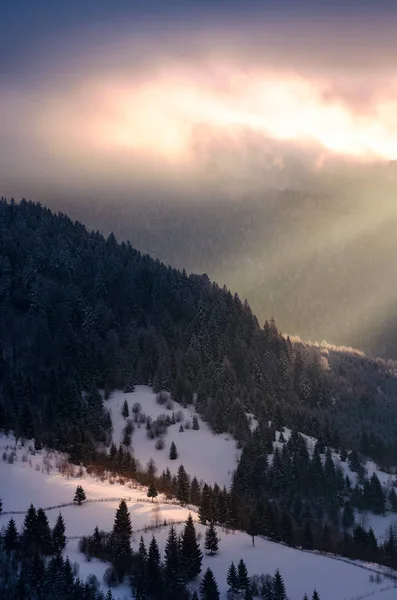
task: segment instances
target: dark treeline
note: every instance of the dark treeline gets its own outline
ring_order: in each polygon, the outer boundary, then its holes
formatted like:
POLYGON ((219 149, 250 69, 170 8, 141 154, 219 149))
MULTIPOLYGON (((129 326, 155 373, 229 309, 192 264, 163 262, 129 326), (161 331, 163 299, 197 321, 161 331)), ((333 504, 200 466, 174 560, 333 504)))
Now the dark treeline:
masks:
POLYGON ((100 591, 98 580, 94 576, 84 582, 79 579, 77 570, 70 562, 68 558, 64 559, 62 553, 66 546, 65 527, 62 516, 60 513, 53 529, 50 528, 47 517, 43 509, 36 509, 32 504, 26 514, 22 530, 18 532, 14 519, 10 519, 0 538, 0 598, 6 600, 51 600, 112 600, 112 592, 105 594, 100 591))
POLYGON ((68 452, 75 461, 89 461, 95 454, 96 442, 110 442, 111 421, 97 388, 105 389, 105 396, 116 388, 131 390, 135 384, 152 384, 156 391, 169 390, 175 401, 187 404, 195 400, 198 411, 217 432, 229 431, 242 445, 251 437, 246 412, 252 412, 262 422, 277 418, 280 425, 293 427, 335 446, 353 446, 384 462, 397 462, 397 380, 393 375, 393 364, 347 356, 325 369, 318 350, 290 342, 280 334, 271 319, 262 329, 247 304, 210 281, 206 275, 187 275, 136 251, 127 243, 118 244, 112 234, 106 239, 97 232, 88 232, 82 225, 31 202, 14 203, 1 200, 0 205, 0 429, 11 429, 17 434, 68 452))
POLYGON ((156 464, 151 460, 145 469, 138 468, 134 456, 124 447, 113 448, 111 455, 99 454, 96 461, 88 467, 89 472, 102 476, 108 470, 149 486, 148 497, 155 497, 159 491, 170 499, 175 498, 183 505, 191 504, 199 507, 199 522, 204 525, 214 524, 244 531, 251 536, 254 545, 256 536, 265 536, 276 542, 282 542, 290 546, 338 554, 350 558, 375 562, 397 569, 397 530, 391 525, 385 543, 379 544, 371 527, 367 530, 356 516, 366 511, 381 515, 387 510, 397 511, 397 495, 393 486, 387 494, 375 473, 368 479, 357 452, 341 453, 340 457, 357 475, 357 484, 353 486, 340 467, 336 467, 329 450, 317 442, 311 457, 308 451, 305 439, 294 430, 287 442, 282 442, 282 449, 275 448, 271 462, 268 455, 273 451, 274 429, 269 426, 265 429, 257 428, 250 442, 245 445, 230 491, 215 484, 211 486, 188 475, 182 464, 174 476, 168 468, 157 474, 156 464))
MULTIPOLYGON (((89 558, 97 558, 111 563, 105 574, 105 582, 112 587, 128 579, 132 589, 133 597, 139 600, 212 600, 220 600, 218 584, 210 567, 203 573, 202 564, 203 557, 192 516, 188 516, 183 530, 178 535, 174 527, 170 527, 162 558, 155 535, 147 548, 141 536, 138 552, 133 552, 130 545, 132 526, 126 503, 121 500, 111 532, 103 532, 96 527, 92 535, 83 537, 80 542, 80 550, 89 558)), ((286 587, 279 569, 273 576, 265 575, 250 577, 243 558, 236 565, 232 562, 227 572, 228 598, 232 600, 252 600, 257 597, 267 600, 287 600, 286 587)), ((219 552, 219 543, 216 529, 212 521, 207 527, 204 546, 207 555, 211 557, 219 552)), ((314 590, 312 600, 320 600, 318 593, 314 590)))

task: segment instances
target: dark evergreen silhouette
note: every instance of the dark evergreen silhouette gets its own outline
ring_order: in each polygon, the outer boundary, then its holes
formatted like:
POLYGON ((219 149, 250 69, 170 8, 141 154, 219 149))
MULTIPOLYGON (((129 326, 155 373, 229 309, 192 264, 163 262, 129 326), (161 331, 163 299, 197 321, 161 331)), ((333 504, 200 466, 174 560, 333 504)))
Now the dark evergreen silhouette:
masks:
POLYGON ((212 556, 218 552, 219 543, 218 538, 217 532, 212 521, 211 521, 206 530, 205 537, 205 548, 210 556, 212 556))
POLYGON ((178 457, 178 455, 175 443, 173 441, 170 446, 169 456, 170 460, 176 460, 178 457))
POLYGON ((220 596, 218 586, 214 577, 213 573, 210 568, 207 568, 202 581, 200 588, 200 596, 201 600, 219 600, 220 596))
POLYGON ((76 489, 75 494, 73 501, 79 505, 81 505, 86 499, 85 491, 84 490, 81 485, 78 485, 76 489))
POLYGON ((18 532, 16 526, 15 521, 12 517, 8 523, 4 533, 3 542, 2 540, 4 550, 9 551, 16 550, 19 546, 19 539, 18 532))
POLYGON ((237 589, 244 595, 250 586, 250 581, 249 581, 247 569, 243 559, 240 559, 237 568, 237 589))
POLYGON ((229 567, 227 574, 227 584, 229 587, 229 592, 232 596, 233 597, 238 592, 239 588, 239 584, 238 579, 237 570, 233 562, 232 562, 229 567))
POLYGON ((189 580, 193 579, 198 576, 201 571, 202 559, 202 553, 200 549, 200 546, 197 540, 195 526, 190 512, 182 534, 181 549, 181 554, 187 578, 189 580))
POLYGON ((162 592, 162 575, 161 558, 157 542, 154 536, 153 536, 149 546, 147 566, 147 590, 149 597, 160 600, 162 592))
POLYGON ((190 485, 188 476, 182 464, 178 469, 177 478, 177 485, 176 496, 183 507, 189 502, 190 490, 190 485))
POLYGON ((125 500, 121 500, 119 507, 116 512, 112 535, 112 562, 119 580, 122 580, 130 568, 132 552, 130 543, 132 532, 131 518, 125 500))
POLYGON ((277 569, 274 576, 273 581, 273 596, 274 600, 287 600, 287 598, 285 586, 284 582, 279 570, 277 569))
POLYGON ((129 416, 129 409, 128 404, 126 399, 125 399, 122 406, 122 410, 121 413, 124 419, 128 418, 129 416))
POLYGON ((52 533, 52 544, 53 548, 56 553, 61 553, 66 546, 65 527, 64 521, 61 513, 59 513, 54 527, 52 533))
POLYGON ((153 482, 151 482, 148 489, 147 496, 147 497, 152 499, 152 503, 154 501, 154 497, 155 499, 158 495, 157 489, 156 488, 153 482))

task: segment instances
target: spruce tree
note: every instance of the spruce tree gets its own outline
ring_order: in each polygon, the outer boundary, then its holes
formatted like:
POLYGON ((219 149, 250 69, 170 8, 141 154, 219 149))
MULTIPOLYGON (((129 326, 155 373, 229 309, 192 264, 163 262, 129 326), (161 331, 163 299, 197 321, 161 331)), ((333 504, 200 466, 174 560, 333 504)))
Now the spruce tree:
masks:
POLYGON ((181 550, 181 554, 186 574, 188 580, 194 579, 201 572, 202 554, 199 543, 198 544, 194 523, 190 512, 184 528, 182 536, 181 550))
POLYGON ((59 513, 54 527, 52 533, 52 541, 53 549, 55 553, 61 553, 66 546, 65 527, 64 521, 61 513, 59 513))
POLYGON ((200 586, 200 596, 201 600, 219 600, 220 596, 218 586, 214 577, 213 573, 210 568, 207 568, 200 586))
POLYGON ((204 483, 201 495, 201 499, 199 509, 199 520, 201 524, 206 525, 207 521, 211 521, 213 516, 212 505, 211 493, 210 488, 208 484, 204 483))
POLYGON ((178 540, 174 527, 170 527, 169 533, 165 547, 164 554, 164 576, 165 598, 168 600, 172 600, 179 597, 182 593, 184 589, 185 571, 180 556, 178 540))
POLYGON ((19 539, 18 532, 16 526, 15 521, 12 517, 8 523, 4 533, 3 542, 3 546, 4 550, 8 551, 12 551, 17 549, 19 545, 19 539))
POLYGON ((147 578, 146 574, 148 557, 144 541, 141 535, 138 553, 135 559, 132 576, 131 577, 131 586, 134 592, 134 596, 135 600, 146 600, 147 596, 147 578))
POLYGON ((317 591, 315 589, 312 596, 312 600, 320 600, 320 597, 317 591))
POLYGON ((176 496, 183 507, 189 502, 189 492, 190 490, 189 479, 183 465, 178 468, 177 481, 177 491, 176 496))
POLYGON ((243 559, 240 559, 237 569, 237 587, 239 591, 243 593, 248 589, 250 585, 250 581, 249 581, 247 569, 243 559))
POLYGON ((125 399, 123 404, 121 413, 124 419, 128 418, 129 414, 129 410, 127 400, 125 399))
POLYGON ((21 540, 22 544, 22 548, 24 552, 28 552, 36 547, 36 537, 37 517, 37 513, 35 507, 31 504, 25 516, 22 533, 21 540))
POLYGON ((52 537, 52 533, 49 524, 48 519, 45 512, 42 508, 37 509, 36 522, 36 542, 37 546, 42 554, 47 555, 53 553, 52 537))
POLYGON ((161 559, 159 549, 156 538, 153 536, 149 546, 147 566, 147 588, 149 597, 160 600, 162 592, 162 574, 161 559))
POLYGON ((200 429, 198 418, 195 414, 192 419, 192 429, 196 431, 200 429))
POLYGON ((154 501, 154 497, 155 499, 158 495, 158 493, 153 481, 152 481, 149 486, 147 494, 147 497, 152 499, 152 503, 154 501))
POLYGON ((169 456, 170 460, 176 460, 178 457, 178 455, 175 443, 173 441, 170 446, 169 456))
POLYGON ((279 570, 277 569, 274 576, 273 581, 273 596, 274 600, 287 600, 285 585, 282 577, 279 570))
POLYGON ((218 539, 217 532, 212 521, 211 521, 206 531, 205 538, 205 548, 208 552, 206 553, 212 556, 218 552, 218 539))
POLYGON ((3 506, 2 499, 0 499, 0 515, 2 514, 3 506))
POLYGON ((78 485, 76 488, 75 494, 73 502, 79 504, 77 505, 81 505, 86 499, 85 491, 84 490, 81 485, 78 485))
POLYGON ((229 587, 229 591, 232 596, 236 594, 238 591, 238 582, 237 571, 235 566, 233 562, 232 562, 229 567, 227 574, 227 583, 229 587))
POLYGON ((130 540, 132 532, 132 528, 130 516, 125 500, 122 499, 116 512, 116 514, 112 534, 112 562, 119 579, 122 580, 129 568, 131 560, 131 549, 130 540))

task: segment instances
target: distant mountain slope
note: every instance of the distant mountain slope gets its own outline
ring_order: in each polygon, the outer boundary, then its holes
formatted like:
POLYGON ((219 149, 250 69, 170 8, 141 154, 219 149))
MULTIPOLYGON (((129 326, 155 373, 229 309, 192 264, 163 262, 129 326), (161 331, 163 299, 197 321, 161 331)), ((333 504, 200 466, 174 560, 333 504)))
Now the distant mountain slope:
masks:
POLYGON ((75 459, 94 454, 96 441, 109 442, 111 424, 103 409, 103 402, 96 389, 131 389, 134 384, 152 384, 155 390, 168 389, 176 401, 188 404, 195 400, 198 409, 216 432, 230 431, 241 444, 251 436, 245 412, 252 412, 260 420, 276 419, 279 425, 295 426, 334 445, 360 446, 364 432, 370 439, 370 454, 379 459, 397 462, 397 380, 394 374, 395 365, 341 352, 332 353, 327 363, 316 348, 292 343, 280 334, 272 320, 262 328, 246 303, 210 281, 206 275, 186 275, 134 250, 128 243, 118 244, 112 234, 106 239, 97 232, 89 233, 82 225, 31 202, 14 203, 1 200, 0 208, 0 428, 11 428, 20 435, 40 438, 51 446, 74 452, 75 459))

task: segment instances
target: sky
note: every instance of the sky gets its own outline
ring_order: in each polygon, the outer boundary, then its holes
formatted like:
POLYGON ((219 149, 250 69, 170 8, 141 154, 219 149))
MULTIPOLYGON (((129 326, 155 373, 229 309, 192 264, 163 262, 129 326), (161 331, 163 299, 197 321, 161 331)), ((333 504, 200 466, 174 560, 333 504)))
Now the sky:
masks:
POLYGON ((64 3, 47 0, 4 0, 0 8, 0 195, 31 198, 67 213, 106 233, 113 229, 118 237, 178 267, 203 271, 250 299, 261 320, 271 311, 291 333, 346 343, 362 343, 379 329, 383 316, 395 302, 390 276, 394 263, 382 268, 394 252, 385 233, 397 217, 394 201, 396 177, 384 164, 397 159, 397 4, 383 0, 185 1, 70 0, 64 3), (370 252, 363 255, 363 243, 371 236, 370 252), (312 298, 319 306, 313 327, 312 298), (332 281, 339 267, 339 283, 332 281))

